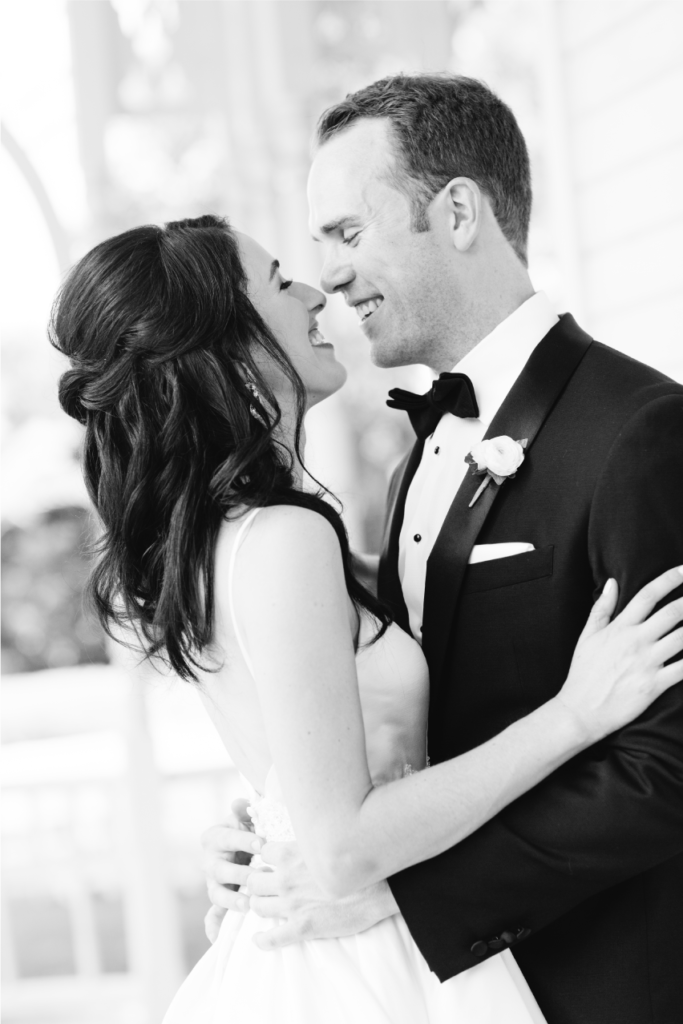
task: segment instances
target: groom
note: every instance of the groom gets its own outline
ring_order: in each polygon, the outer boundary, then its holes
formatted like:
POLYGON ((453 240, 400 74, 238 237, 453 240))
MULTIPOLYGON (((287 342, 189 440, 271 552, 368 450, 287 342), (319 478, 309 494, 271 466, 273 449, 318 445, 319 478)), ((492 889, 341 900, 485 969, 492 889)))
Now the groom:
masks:
MULTIPOLYGON (((527 148, 511 111, 480 82, 451 76, 396 77, 374 83, 327 111, 320 121, 309 189, 313 233, 324 249, 323 287, 356 308, 376 365, 427 364, 439 373, 457 372, 413 414, 417 444, 393 478, 378 588, 400 624, 422 642, 432 678, 429 745, 432 764, 480 744, 557 693, 566 677, 575 644, 596 596, 610 575, 618 579, 621 607, 645 582, 683 560, 683 386, 591 339, 567 313, 559 317, 543 294, 534 292, 525 266, 531 192, 527 148), (527 443, 515 477, 491 484, 473 501, 482 480, 464 458, 481 440, 502 437, 527 443)), ((305 938, 355 933, 399 909, 430 967, 443 981, 510 947, 550 1024, 671 1024, 683 1018, 683 688, 665 694, 636 722, 573 760, 456 847, 352 899, 331 904, 316 894, 294 847, 272 845, 273 874, 253 874, 254 909, 288 921, 262 937, 264 948, 305 938)), ((220 884, 242 880, 233 853, 249 849, 247 832, 216 827, 206 835, 213 901, 233 907, 240 898, 220 884)))

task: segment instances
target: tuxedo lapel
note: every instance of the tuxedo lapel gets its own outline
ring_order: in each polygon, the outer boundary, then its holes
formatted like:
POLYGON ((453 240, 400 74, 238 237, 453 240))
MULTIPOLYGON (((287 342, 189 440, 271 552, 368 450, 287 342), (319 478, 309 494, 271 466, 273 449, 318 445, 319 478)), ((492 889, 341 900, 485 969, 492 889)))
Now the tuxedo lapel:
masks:
POLYGON ((393 477, 389 492, 384 546, 380 558, 378 578, 378 594, 381 600, 389 606, 394 619, 404 630, 409 631, 409 617, 402 590, 398 569, 399 541, 404 515, 406 498, 410 484, 420 463, 424 446, 424 441, 418 441, 404 461, 403 465, 399 465, 393 477))
MULTIPOLYGON (((500 487, 490 484, 470 509, 469 505, 482 479, 467 473, 455 497, 427 562, 423 625, 423 647, 429 665, 433 696, 438 692, 459 596, 470 553, 501 488, 514 488, 514 481, 507 481, 500 487)), ((525 459, 533 458, 530 452, 534 439, 592 342, 591 338, 580 329, 571 315, 565 314, 537 346, 486 432, 485 439, 505 435, 517 440, 528 438, 525 459)))

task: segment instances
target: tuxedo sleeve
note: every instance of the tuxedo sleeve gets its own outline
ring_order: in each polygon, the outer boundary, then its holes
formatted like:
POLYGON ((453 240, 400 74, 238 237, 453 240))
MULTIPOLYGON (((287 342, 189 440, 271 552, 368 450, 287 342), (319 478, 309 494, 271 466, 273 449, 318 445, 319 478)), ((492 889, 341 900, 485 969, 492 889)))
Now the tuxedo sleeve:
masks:
MULTIPOLYGON (((649 869, 683 851, 683 685, 678 685, 659 698, 639 719, 571 761, 457 846, 388 880, 412 934, 433 971, 443 980, 475 965, 501 948, 500 935, 511 945, 522 942, 597 893, 649 869)), ((619 583, 621 608, 647 581, 683 561, 683 395, 662 396, 642 407, 621 430, 610 451, 593 496, 588 529, 588 553, 595 581, 615 577, 619 583)), ((669 599, 682 595, 681 587, 669 599)))

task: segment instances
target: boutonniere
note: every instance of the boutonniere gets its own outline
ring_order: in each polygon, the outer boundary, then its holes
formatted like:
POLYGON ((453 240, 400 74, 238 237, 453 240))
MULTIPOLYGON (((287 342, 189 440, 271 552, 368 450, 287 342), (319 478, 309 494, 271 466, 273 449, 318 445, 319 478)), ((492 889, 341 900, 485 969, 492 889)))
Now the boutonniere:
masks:
POLYGON ((525 457, 524 450, 528 442, 527 438, 516 441, 504 435, 495 438, 484 440, 475 445, 465 457, 465 461, 472 467, 471 471, 474 476, 485 476, 469 505, 470 509, 474 504, 492 480, 498 487, 507 479, 514 478, 525 457))

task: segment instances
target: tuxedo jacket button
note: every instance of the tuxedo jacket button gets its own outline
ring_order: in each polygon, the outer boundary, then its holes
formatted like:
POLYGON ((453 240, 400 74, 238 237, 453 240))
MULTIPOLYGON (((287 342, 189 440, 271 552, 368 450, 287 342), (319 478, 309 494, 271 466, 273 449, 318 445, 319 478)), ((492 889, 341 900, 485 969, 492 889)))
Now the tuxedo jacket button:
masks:
POLYGON ((501 939, 509 946, 517 941, 517 936, 513 931, 506 930, 501 933, 501 939))
POLYGON ((475 956, 479 957, 483 957, 487 955, 489 951, 487 942, 480 940, 471 945, 471 951, 475 956))
POLYGON ((493 939, 488 941, 488 947, 495 951, 499 951, 506 947, 507 943, 505 941, 502 937, 496 937, 493 939))
POLYGON ((521 941, 527 938, 531 934, 531 930, 528 928, 520 928, 517 932, 516 937, 516 941, 521 941))

